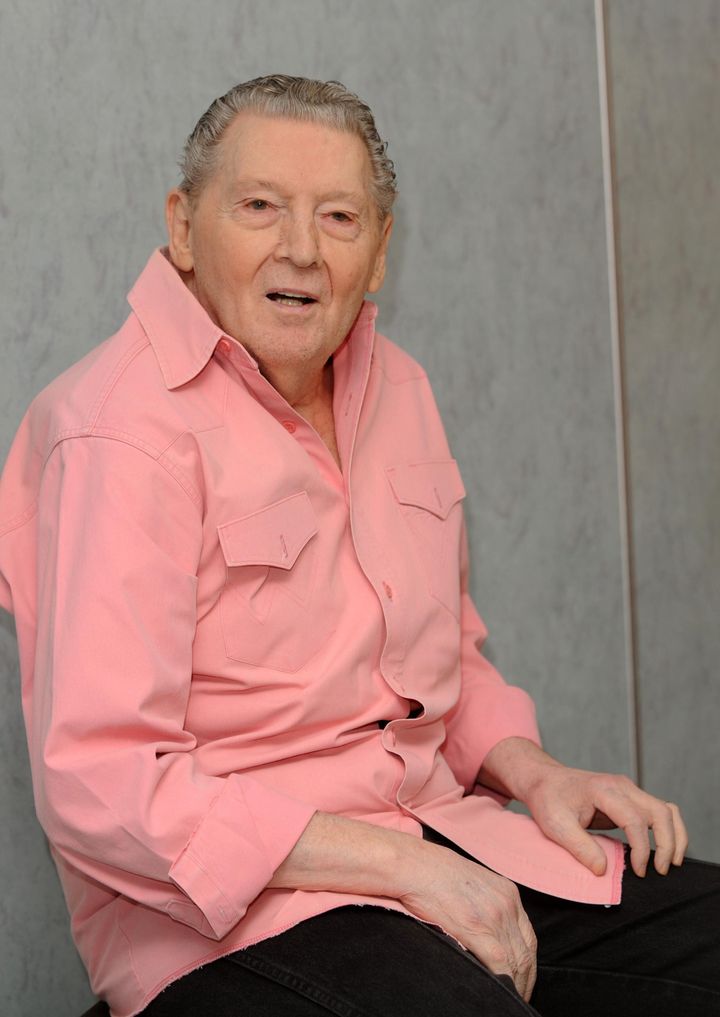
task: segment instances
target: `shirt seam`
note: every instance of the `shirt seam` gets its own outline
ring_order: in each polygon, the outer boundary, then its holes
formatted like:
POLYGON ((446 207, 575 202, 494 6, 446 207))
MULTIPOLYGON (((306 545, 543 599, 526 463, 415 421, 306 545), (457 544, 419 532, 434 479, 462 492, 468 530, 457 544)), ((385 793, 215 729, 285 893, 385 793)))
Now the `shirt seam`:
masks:
POLYGON ((129 936, 123 927, 116 914, 115 919, 115 925, 118 931, 124 940, 126 944, 130 966, 137 990, 140 994, 144 994, 146 991, 144 984, 140 978, 136 967, 133 946, 129 936))
MULTIPOLYGON (((188 858, 195 866, 208 880, 215 889, 217 896, 221 902, 215 902, 215 906, 219 912, 225 924, 231 926, 236 925, 243 915, 240 908, 229 898, 211 870, 189 843, 178 857, 173 865, 181 862, 183 858, 188 858), (223 906, 222 901, 226 903, 227 909, 223 906)), ((206 909, 200 906, 181 884, 175 881, 171 875, 172 880, 191 902, 201 913, 211 927, 215 932, 215 924, 209 921, 206 909)), ((165 911, 171 915, 171 909, 166 906, 165 911)))
MULTIPOLYGON (((56 448, 66 440, 81 438, 97 438, 118 441, 131 446, 142 452, 159 465, 178 485, 195 505, 200 508, 202 504, 202 496, 181 468, 166 453, 162 452, 132 433, 112 428, 99 428, 91 431, 86 427, 67 429, 57 434, 51 443, 43 464, 43 469, 56 448)), ((0 539, 14 531, 19 529, 34 517, 38 509, 37 497, 30 505, 9 519, 4 525, 0 526, 0 539)))
MULTIPOLYGON (((104 405, 121 376, 132 361, 147 348, 153 349, 150 339, 138 317, 143 334, 119 359, 101 387, 91 407, 85 424, 57 432, 47 444, 43 464, 44 469, 50 457, 59 444, 68 438, 81 437, 106 437, 123 441, 137 448, 159 463, 197 506, 202 506, 202 497, 190 480, 166 453, 180 435, 171 440, 164 450, 159 450, 135 434, 114 428, 97 426, 97 421, 104 405)), ((0 525, 0 538, 20 528, 32 519, 38 511, 38 501, 37 497, 31 504, 14 515, 4 524, 0 525)))
POLYGON ((164 469, 180 486, 191 501, 199 507, 202 505, 202 498, 195 486, 180 467, 167 455, 167 451, 161 451, 135 434, 117 428, 98 428, 91 431, 76 429, 75 433, 64 433, 59 436, 51 452, 60 442, 74 437, 98 438, 121 442, 135 448, 142 452, 164 469))
POLYGON ((142 338, 137 340, 119 359, 97 395, 89 413, 87 428, 93 429, 105 402, 121 376, 132 361, 145 349, 149 347, 152 348, 148 337, 144 332, 142 338))

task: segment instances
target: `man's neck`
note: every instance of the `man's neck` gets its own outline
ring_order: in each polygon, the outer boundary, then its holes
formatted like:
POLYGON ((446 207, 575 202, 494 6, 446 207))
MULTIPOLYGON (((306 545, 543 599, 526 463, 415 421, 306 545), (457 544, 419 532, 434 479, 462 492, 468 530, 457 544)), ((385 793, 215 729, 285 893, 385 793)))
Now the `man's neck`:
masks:
POLYGON ((334 380, 332 358, 319 371, 315 370, 311 373, 301 378, 296 370, 275 372, 262 372, 275 389, 280 393, 298 414, 308 421, 325 443, 339 468, 341 464, 335 433, 333 403, 334 380))

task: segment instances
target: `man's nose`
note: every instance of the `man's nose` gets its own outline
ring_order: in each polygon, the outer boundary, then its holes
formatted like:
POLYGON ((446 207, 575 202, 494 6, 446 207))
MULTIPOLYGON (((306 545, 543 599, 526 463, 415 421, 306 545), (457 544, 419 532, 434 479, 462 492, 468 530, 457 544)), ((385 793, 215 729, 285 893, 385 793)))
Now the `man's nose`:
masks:
POLYGON ((320 239, 317 224, 313 215, 290 214, 284 222, 282 231, 276 254, 280 258, 286 258, 298 267, 306 268, 320 266, 322 259, 320 248, 320 239))

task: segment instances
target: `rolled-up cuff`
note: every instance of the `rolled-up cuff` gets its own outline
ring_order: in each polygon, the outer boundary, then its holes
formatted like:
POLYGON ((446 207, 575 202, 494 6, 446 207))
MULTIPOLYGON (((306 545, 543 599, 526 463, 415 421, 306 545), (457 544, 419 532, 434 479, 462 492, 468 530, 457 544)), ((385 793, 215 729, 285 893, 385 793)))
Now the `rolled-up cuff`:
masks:
POLYGON ((188 907, 172 903, 167 910, 172 917, 215 939, 223 938, 245 914, 249 905, 267 885, 275 871, 295 845, 315 811, 314 807, 269 789, 250 778, 234 775, 227 779, 226 785, 194 832, 185 848, 170 869, 170 878, 188 896, 188 907))

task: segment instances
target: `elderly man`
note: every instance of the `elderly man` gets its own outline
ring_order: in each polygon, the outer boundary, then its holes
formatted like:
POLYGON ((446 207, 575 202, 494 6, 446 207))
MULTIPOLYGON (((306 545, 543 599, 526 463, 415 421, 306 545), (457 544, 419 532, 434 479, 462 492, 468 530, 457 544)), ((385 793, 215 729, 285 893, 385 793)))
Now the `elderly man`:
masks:
POLYGON ((183 182, 167 196, 168 248, 155 252, 129 296, 132 313, 121 330, 50 385, 34 402, 11 451, 0 491, 0 571, 4 604, 16 614, 36 804, 64 885, 77 944, 95 988, 116 1015, 529 1014, 540 940, 540 976, 533 1002, 543 1013, 709 1013, 720 1005, 706 943, 681 960, 656 945, 680 937, 679 911, 696 898, 693 924, 710 929, 711 890, 692 864, 660 880, 685 854, 687 838, 679 811, 619 777, 567 769, 541 751, 530 700, 506 684, 479 652, 486 632, 468 596, 461 481, 421 367, 374 330, 375 308, 363 299, 383 285, 395 176, 367 106, 340 85, 277 75, 239 85, 212 104, 186 143, 183 182), (623 827, 632 870, 620 905, 624 847, 587 829, 623 827), (510 795, 526 803, 532 818, 503 810, 510 795), (628 928, 658 930, 639 941, 628 928))

